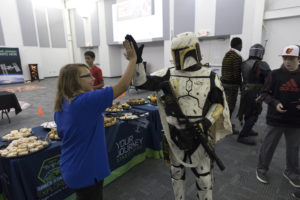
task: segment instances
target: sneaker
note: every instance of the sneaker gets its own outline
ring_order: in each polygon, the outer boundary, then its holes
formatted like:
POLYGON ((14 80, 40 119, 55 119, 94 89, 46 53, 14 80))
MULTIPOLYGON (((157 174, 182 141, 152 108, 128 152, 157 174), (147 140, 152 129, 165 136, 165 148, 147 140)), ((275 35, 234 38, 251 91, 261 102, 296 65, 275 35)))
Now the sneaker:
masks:
POLYGON ((300 200, 300 191, 296 191, 298 192, 294 192, 293 191, 292 196, 295 198, 293 199, 300 200))
POLYGON ((266 174, 267 173, 259 172, 257 169, 256 171, 256 176, 257 180, 261 182, 261 183, 268 184, 269 182, 268 178, 266 174))
POLYGON ((241 143, 248 145, 256 145, 256 143, 254 139, 250 137, 238 137, 237 140, 240 144, 241 143))
POLYGON ((238 130, 234 129, 232 129, 232 134, 237 135, 239 135, 240 132, 238 130))
POLYGON ((292 177, 288 176, 287 172, 285 171, 284 170, 283 175, 289 182, 293 187, 300 188, 300 181, 299 176, 292 177))
POLYGON ((249 134, 249 136, 258 136, 258 132, 256 132, 252 130, 251 130, 249 134))

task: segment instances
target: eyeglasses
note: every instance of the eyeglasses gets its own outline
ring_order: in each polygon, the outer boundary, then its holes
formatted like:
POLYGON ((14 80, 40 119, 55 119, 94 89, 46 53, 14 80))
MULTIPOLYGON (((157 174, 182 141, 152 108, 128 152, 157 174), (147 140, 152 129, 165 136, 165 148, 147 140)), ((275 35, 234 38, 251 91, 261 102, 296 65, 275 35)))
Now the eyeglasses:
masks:
POLYGON ((85 74, 87 75, 81 75, 80 78, 92 78, 94 77, 90 74, 85 74))

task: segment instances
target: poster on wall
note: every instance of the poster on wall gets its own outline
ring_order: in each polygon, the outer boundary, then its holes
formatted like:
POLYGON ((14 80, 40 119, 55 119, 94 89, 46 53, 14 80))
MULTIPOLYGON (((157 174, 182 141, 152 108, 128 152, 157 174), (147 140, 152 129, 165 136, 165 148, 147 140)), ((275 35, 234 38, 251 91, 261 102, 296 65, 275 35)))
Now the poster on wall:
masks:
POLYGON ((24 78, 20 60, 19 49, 17 48, 0 48, 0 84, 4 84, 17 83, 24 82, 24 78))

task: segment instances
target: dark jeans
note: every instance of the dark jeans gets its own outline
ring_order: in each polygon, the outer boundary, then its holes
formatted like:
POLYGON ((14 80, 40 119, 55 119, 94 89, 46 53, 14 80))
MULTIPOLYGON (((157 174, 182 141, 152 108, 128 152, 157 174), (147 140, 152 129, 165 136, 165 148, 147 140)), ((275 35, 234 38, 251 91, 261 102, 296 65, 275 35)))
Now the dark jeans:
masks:
POLYGON ((252 115, 254 116, 247 117, 245 118, 245 122, 243 127, 240 133, 239 137, 245 137, 249 136, 250 133, 258 118, 258 116, 252 115))
POLYGON ((238 93, 239 87, 241 86, 237 85, 225 84, 223 83, 224 90, 225 92, 226 98, 228 105, 230 113, 230 118, 234 110, 236 104, 238 93))
POLYGON ((286 147, 286 171, 289 176, 296 176, 299 172, 299 158, 300 132, 300 128, 294 128, 276 127, 270 126, 268 125, 266 130, 267 134, 264 139, 264 140, 260 149, 258 165, 257 166, 257 170, 263 173, 267 172, 275 150, 283 134, 285 135, 286 147))
POLYGON ((88 187, 77 189, 75 189, 76 195, 76 200, 102 200, 103 198, 103 180, 99 182, 97 182, 93 185, 88 187))

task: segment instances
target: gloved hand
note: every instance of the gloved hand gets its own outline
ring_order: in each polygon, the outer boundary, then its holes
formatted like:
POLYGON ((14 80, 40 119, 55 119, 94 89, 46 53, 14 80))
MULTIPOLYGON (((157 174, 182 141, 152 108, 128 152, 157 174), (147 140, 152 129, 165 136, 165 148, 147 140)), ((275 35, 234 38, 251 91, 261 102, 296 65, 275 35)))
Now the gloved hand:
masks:
POLYGON ((144 46, 144 44, 142 44, 139 48, 135 40, 132 36, 127 34, 125 37, 125 39, 131 42, 132 42, 133 45, 137 56, 137 59, 136 64, 141 63, 143 62, 142 55, 143 50, 144 46))
POLYGON ((205 118, 201 120, 199 124, 199 126, 201 126, 203 130, 207 135, 208 133, 209 128, 213 125, 212 124, 207 118, 205 118))
POLYGON ((211 126, 212 125, 210 121, 206 118, 202 119, 202 120, 191 123, 187 126, 187 129, 191 129, 196 130, 205 134, 208 134, 208 130, 211 126))

